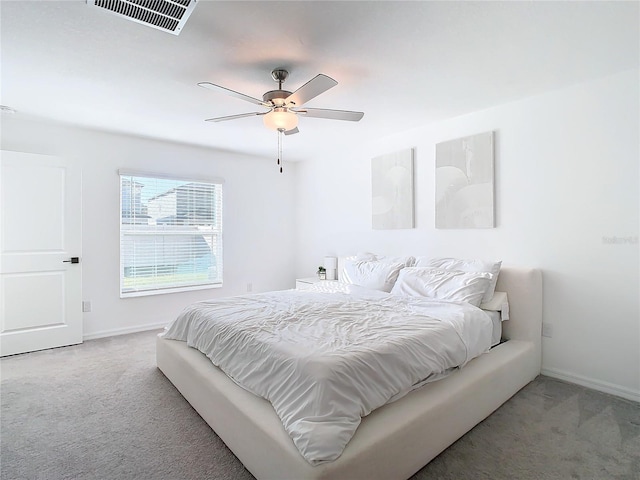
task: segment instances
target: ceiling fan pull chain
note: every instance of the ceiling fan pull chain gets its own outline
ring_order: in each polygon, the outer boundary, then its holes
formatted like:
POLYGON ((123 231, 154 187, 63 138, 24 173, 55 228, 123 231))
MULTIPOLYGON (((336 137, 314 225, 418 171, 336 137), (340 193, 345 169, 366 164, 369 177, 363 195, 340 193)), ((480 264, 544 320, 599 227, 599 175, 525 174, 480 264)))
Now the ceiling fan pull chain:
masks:
POLYGON ((282 164, 282 137, 283 131, 282 129, 278 129, 278 156, 277 163, 280 167, 280 173, 284 172, 283 171, 282 164))

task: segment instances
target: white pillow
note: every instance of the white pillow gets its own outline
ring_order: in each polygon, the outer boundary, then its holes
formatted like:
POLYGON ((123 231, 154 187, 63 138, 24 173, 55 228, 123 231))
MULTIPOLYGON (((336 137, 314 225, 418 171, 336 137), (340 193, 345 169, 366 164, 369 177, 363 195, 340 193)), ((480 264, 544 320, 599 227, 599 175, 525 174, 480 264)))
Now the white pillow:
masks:
POLYGON ((345 260, 344 265, 342 281, 348 283, 362 286, 368 288, 390 292, 396 282, 399 273, 404 267, 404 263, 388 263, 380 261, 345 260))
POLYGON ((504 321, 509 319, 509 310, 508 297, 506 292, 502 292, 496 291, 492 298, 489 302, 482 302, 480 306, 481 309, 491 311, 496 311, 501 313, 501 320, 504 321))
POLYGON ((402 263, 405 267, 409 267, 414 265, 415 261, 415 257, 411 256, 398 256, 394 257, 390 256, 377 256, 377 260, 382 262, 389 263, 402 263))
POLYGON ((339 258, 339 280, 348 283, 354 283, 349 281, 349 276, 346 270, 346 266, 348 262, 359 261, 377 261, 386 264, 395 264, 400 263, 406 266, 412 266, 415 261, 415 257, 411 256, 385 257, 368 252, 360 252, 356 255, 339 258))
POLYGON ((347 260, 370 261, 378 261, 386 263, 402 263, 406 266, 412 266, 415 261, 415 257, 411 256, 395 256, 397 257, 378 255, 373 253, 367 252, 361 252, 356 255, 352 257, 346 257, 347 260))
POLYGON ((476 306, 481 304, 482 298, 492 279, 492 274, 484 272, 468 272, 422 267, 409 267, 401 270, 398 278, 391 292, 392 294, 415 297, 423 297, 466 302, 476 306))
POLYGON ((373 261, 377 259, 377 255, 373 253, 367 252, 359 252, 358 254, 353 257, 348 257, 346 258, 361 261, 373 261))
POLYGON ((489 302, 493 297, 501 265, 501 261, 472 260, 452 258, 434 258, 430 259, 426 257, 418 257, 414 265, 417 267, 427 267, 450 270, 454 270, 466 272, 485 272, 493 275, 491 282, 487 289, 484 293, 482 299, 483 302, 489 302))

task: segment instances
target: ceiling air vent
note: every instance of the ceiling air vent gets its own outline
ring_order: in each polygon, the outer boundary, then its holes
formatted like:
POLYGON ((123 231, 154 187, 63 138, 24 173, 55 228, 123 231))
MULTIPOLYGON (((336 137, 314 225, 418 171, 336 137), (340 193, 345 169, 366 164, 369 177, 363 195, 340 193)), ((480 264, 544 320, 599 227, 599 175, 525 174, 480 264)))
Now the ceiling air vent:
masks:
POLYGON ((178 35, 195 7, 197 0, 87 0, 87 4, 91 7, 96 7, 145 25, 177 35, 178 35))

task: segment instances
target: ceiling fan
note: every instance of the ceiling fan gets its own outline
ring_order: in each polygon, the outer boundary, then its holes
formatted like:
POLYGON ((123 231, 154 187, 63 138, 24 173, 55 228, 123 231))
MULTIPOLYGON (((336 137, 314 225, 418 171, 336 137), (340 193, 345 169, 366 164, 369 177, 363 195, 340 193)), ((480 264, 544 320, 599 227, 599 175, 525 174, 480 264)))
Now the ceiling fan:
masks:
POLYGON ((279 68, 273 70, 271 74, 274 81, 278 82, 278 89, 266 92, 261 100, 209 82, 198 83, 199 86, 235 97, 266 108, 266 111, 245 113, 241 114, 205 119, 211 122, 218 122, 254 116, 262 116, 265 127, 278 131, 278 156, 277 161, 282 174, 282 134, 287 135, 298 133, 298 116, 303 116, 336 120, 359 121, 363 116, 364 112, 310 108, 304 108, 303 105, 320 94, 335 86, 339 82, 321 73, 293 92, 281 89, 289 73, 286 69, 279 68))
POLYGON ((305 103, 338 84, 338 82, 323 74, 318 75, 299 88, 294 93, 282 89, 282 85, 289 75, 287 70, 279 68, 271 72, 272 77, 278 84, 278 89, 266 92, 261 100, 218 85, 207 82, 198 83, 199 86, 224 93, 269 109, 262 112, 253 112, 207 119, 205 121, 218 122, 253 116, 263 116, 264 125, 287 135, 298 133, 298 115, 302 116, 337 120, 358 121, 363 117, 364 112, 310 108, 302 108, 305 103))

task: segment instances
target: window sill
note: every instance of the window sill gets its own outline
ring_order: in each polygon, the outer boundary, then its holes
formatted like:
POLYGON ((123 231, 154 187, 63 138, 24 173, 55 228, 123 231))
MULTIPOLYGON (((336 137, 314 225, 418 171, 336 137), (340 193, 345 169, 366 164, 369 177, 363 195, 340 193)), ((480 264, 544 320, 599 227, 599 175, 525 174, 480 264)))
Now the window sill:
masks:
POLYGON ((120 298, 129 298, 145 296, 158 295, 184 292, 200 290, 220 288, 224 285, 221 283, 217 284, 212 284, 171 288, 151 290, 140 291, 136 291, 120 293, 120 298))

